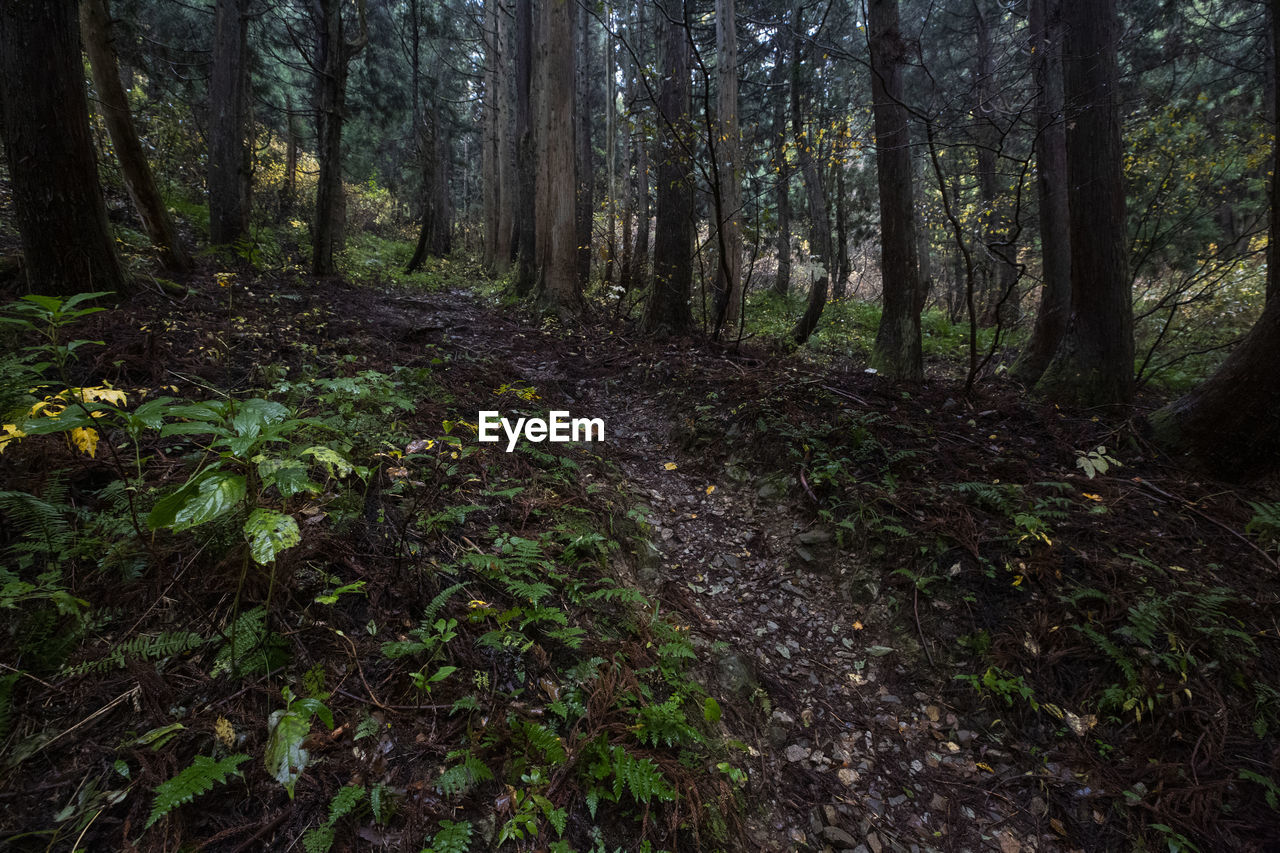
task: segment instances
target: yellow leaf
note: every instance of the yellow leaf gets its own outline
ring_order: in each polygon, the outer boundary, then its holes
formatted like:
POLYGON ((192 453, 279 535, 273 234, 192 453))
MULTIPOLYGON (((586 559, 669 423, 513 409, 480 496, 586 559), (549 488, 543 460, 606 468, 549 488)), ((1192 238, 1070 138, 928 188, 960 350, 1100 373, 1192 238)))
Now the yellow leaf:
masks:
POLYGON ((664 465, 665 470, 671 471, 677 469, 677 463, 671 462, 665 462, 664 465))
POLYGON ((859 621, 855 621, 852 626, 853 630, 859 631, 864 629, 863 623, 859 621))
POLYGON ((1102 501, 1103 499, 1100 495, 1087 493, 1082 493, 1083 497, 1095 501, 1102 501))
POLYGON ((705 491, 708 496, 717 489, 715 485, 708 485, 705 491))
POLYGON ((71 430, 71 440, 80 450, 92 458, 95 457, 96 449, 99 439, 99 435, 96 430, 89 428, 84 428, 76 427, 71 430))
POLYGON ((994 769, 989 765, 983 762, 977 762, 975 766, 980 769, 984 770, 990 773, 995 773, 994 769))
POLYGON ((0 453, 2 453, 9 443, 19 440, 25 437, 25 433, 17 428, 15 424, 3 424, 3 434, 0 434, 0 453))

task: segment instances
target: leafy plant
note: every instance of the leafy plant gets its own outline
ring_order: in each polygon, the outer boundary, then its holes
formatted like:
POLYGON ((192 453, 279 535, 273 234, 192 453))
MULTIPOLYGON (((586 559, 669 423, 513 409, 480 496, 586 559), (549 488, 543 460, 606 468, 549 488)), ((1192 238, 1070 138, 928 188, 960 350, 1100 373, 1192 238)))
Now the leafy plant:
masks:
POLYGON ((243 776, 238 766, 249 759, 248 754, 235 754, 219 760, 203 755, 197 755, 192 764, 169 780, 156 786, 153 806, 145 828, 149 828, 180 805, 190 802, 213 788, 215 784, 225 784, 229 776, 243 776))
POLYGON ((457 822, 446 820, 440 822, 440 827, 422 853, 468 853, 473 832, 470 821, 457 822))
POLYGON ((288 686, 281 691, 287 707, 272 712, 268 720, 269 737, 264 756, 264 765, 269 774, 285 787, 292 800, 296 783, 309 761, 310 752, 302 746, 310 733, 312 717, 318 717, 330 730, 334 726, 332 714, 322 700, 326 697, 297 697, 288 686))
POLYGON ((338 791, 330 801, 328 818, 325 824, 308 830, 303 836, 303 846, 307 853, 328 853, 334 843, 336 823, 354 811, 367 794, 363 786, 346 785, 338 791))

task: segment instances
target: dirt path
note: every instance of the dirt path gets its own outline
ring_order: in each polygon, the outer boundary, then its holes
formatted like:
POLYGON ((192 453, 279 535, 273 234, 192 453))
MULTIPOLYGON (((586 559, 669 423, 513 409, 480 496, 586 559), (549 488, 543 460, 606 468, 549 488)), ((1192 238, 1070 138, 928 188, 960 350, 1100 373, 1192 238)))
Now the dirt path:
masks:
POLYGON ((634 343, 610 337, 542 333, 480 307, 468 293, 397 299, 393 310, 407 312, 409 333, 440 335, 445 346, 508 362, 512 379, 534 386, 549 406, 606 421, 606 440, 600 453, 619 467, 626 489, 640 500, 651 527, 650 553, 640 559, 640 585, 691 626, 709 683, 719 692, 735 735, 749 743, 754 812, 749 815, 751 836, 762 850, 819 849, 870 851, 1057 849, 1046 818, 1048 808, 1020 761, 967 726, 944 701, 951 677, 928 666, 916 612, 927 602, 912 602, 912 610, 897 614, 881 591, 889 570, 837 546, 834 531, 812 521, 813 514, 793 498, 804 491, 788 478, 754 473, 732 462, 685 452, 679 443, 689 412, 674 411, 664 391, 685 372, 725 358, 684 349, 634 351, 634 343))

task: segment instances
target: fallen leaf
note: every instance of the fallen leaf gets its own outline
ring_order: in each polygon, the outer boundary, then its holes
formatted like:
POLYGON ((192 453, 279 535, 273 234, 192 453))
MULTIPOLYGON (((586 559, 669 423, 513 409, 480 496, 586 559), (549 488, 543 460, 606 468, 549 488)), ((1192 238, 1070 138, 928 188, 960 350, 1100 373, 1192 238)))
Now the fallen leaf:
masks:
POLYGON ((677 469, 677 464, 673 462, 664 463, 664 468, 669 471, 677 469))

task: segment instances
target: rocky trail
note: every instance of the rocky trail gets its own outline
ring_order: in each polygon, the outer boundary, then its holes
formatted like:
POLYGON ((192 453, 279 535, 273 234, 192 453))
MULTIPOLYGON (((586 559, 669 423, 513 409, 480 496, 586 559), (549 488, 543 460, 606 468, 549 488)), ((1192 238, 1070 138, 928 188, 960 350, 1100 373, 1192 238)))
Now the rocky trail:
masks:
MULTIPOLYGON (((948 706, 949 677, 930 665, 922 633, 882 595, 889 569, 836 544, 836 535, 793 498, 806 489, 793 478, 769 472, 756 475, 720 452, 692 455, 680 445, 689 413, 674 409, 668 389, 674 371, 743 371, 732 357, 674 348, 635 356, 632 342, 613 336, 546 334, 490 314, 464 292, 400 301, 448 346, 509 364, 513 379, 529 383, 551 408, 567 408, 574 417, 603 417, 607 436, 600 454, 617 465, 623 487, 638 499, 652 531, 649 554, 637 555, 635 581, 689 627, 703 656, 704 674, 751 747, 751 839, 762 848, 867 851, 1056 849, 1045 800, 1035 795, 1035 780, 1011 755, 948 706)), ((789 382, 784 364, 776 378, 789 382)))

